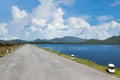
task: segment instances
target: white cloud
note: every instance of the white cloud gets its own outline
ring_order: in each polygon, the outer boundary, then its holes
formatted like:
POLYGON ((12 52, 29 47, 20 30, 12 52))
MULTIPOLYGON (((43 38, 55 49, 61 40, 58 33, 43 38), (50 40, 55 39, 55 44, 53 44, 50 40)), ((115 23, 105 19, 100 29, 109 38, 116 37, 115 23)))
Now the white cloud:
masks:
POLYGON ((6 28, 6 24, 0 24, 0 36, 6 37, 8 33, 7 29, 6 28))
POLYGON ((72 17, 71 17, 67 19, 67 23, 69 27, 74 28, 81 29, 85 27, 90 27, 89 23, 88 23, 84 20, 80 18, 72 17))
POLYGON ((16 6, 12 6, 12 15, 14 20, 20 20, 26 17, 27 16, 27 12, 25 10, 21 10, 16 6))
POLYGON ((19 37, 9 35, 8 32, 7 27, 6 29, 7 24, 2 23, 1 25, 0 23, 0 39, 5 40, 19 39, 17 38, 19 37))
POLYGON ((120 5, 120 0, 115 0, 114 3, 110 4, 110 6, 114 6, 112 7, 120 5))
POLYGON ((32 19, 32 23, 36 25, 37 26, 46 26, 46 20, 42 19, 37 20, 39 19, 32 19))
POLYGON ((81 15, 80 18, 86 21, 89 21, 91 17, 87 15, 81 15))
POLYGON ((52 23, 47 25, 50 27, 50 26, 53 27, 55 29, 61 29, 65 28, 64 23, 65 20, 63 18, 64 13, 62 9, 63 8, 60 8, 56 9, 56 10, 53 14, 53 18, 51 22, 52 23))
POLYGON ((119 36, 120 34, 120 23, 118 23, 115 21, 110 21, 112 22, 105 23, 98 26, 92 26, 88 28, 82 29, 82 33, 81 31, 78 36, 82 38, 91 39, 101 39, 102 40, 108 38, 112 36, 119 36))
POLYGON ((38 29, 36 27, 32 26, 28 29, 30 32, 34 32, 38 29))
POLYGON ((37 7, 34 9, 33 8, 33 12, 31 14, 33 18, 34 16, 34 18, 39 20, 39 19, 43 18, 41 19, 47 20, 45 21, 51 20, 51 16, 52 16, 54 11, 56 10, 57 6, 57 4, 53 1, 55 0, 39 0, 41 4, 37 7))
POLYGON ((57 0, 58 3, 61 3, 65 5, 69 5, 73 4, 75 0, 57 0))
POLYGON ((57 37, 70 36, 74 36, 87 39, 101 39, 101 40, 105 39, 114 35, 116 35, 116 36, 120 34, 120 24, 115 21, 113 21, 106 23, 96 26, 92 26, 87 22, 80 18, 72 17, 70 17, 66 22, 68 23, 65 25, 63 25, 68 27, 64 29, 66 30, 63 29, 59 30, 58 29, 51 26, 51 28, 49 29, 44 29, 46 30, 39 29, 39 34, 41 35, 45 35, 40 37, 42 38, 51 39, 57 37), (52 28, 54 29, 51 29, 52 28))
POLYGON ((9 36, 7 40, 9 40, 20 39, 18 37, 14 36, 10 36, 10 38, 9 36))
POLYGON ((111 22, 103 24, 99 26, 97 26, 101 28, 101 31, 106 31, 109 35, 113 36, 117 36, 120 35, 120 23, 118 23, 115 21, 111 21, 111 22))
MULTIPOLYGON (((12 39, 18 38, 28 40, 33 40, 37 38, 46 39, 50 39, 58 37, 71 36, 75 36, 80 38, 91 39, 105 39, 112 36, 116 35, 120 35, 120 23, 119 23, 115 21, 111 21, 113 17, 111 16, 100 16, 96 19, 101 22, 103 21, 105 22, 99 25, 93 25, 95 26, 90 25, 88 21, 87 21, 89 18, 89 16, 85 16, 85 15, 78 17, 72 17, 64 18, 64 14, 65 14, 62 8, 60 7, 59 7, 58 3, 55 2, 55 0, 40 0, 41 4, 39 5, 34 9, 33 8, 33 12, 29 13, 28 13, 24 10, 20 10, 17 6, 13 6, 12 11, 13 17, 14 19, 5 25, 3 25, 7 27, 3 27, 0 26, 0 35, 5 36, 9 33, 9 34, 8 38, 10 39, 14 38, 12 39), (9 30, 7 32, 6 28, 9 30)), ((74 0, 59 0, 57 0, 62 2, 60 3, 70 2, 74 0)))
POLYGON ((114 19, 113 16, 107 15, 104 15, 97 17, 97 20, 100 22, 109 21, 114 19))

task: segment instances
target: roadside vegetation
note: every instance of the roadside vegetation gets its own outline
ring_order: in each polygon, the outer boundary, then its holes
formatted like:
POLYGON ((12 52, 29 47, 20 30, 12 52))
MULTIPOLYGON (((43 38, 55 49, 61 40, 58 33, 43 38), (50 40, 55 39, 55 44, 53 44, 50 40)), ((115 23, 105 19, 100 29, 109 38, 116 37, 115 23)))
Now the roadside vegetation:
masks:
MULTIPOLYGON (((108 74, 107 69, 109 67, 101 65, 100 65, 93 62, 89 60, 84 59, 76 57, 75 57, 74 61, 75 61, 82 64, 86 65, 90 67, 98 70, 108 74)), ((58 52, 48 49, 44 48, 41 48, 47 50, 45 51, 53 52, 51 53, 57 54, 68 59, 71 59, 71 56, 69 55, 58 52)), ((116 71, 114 75, 120 78, 120 68, 115 68, 116 71)))
POLYGON ((13 50, 20 46, 21 45, 16 44, 6 43, 0 43, 0 58, 5 56, 7 54, 7 50, 9 50, 8 53, 12 52, 13 50))

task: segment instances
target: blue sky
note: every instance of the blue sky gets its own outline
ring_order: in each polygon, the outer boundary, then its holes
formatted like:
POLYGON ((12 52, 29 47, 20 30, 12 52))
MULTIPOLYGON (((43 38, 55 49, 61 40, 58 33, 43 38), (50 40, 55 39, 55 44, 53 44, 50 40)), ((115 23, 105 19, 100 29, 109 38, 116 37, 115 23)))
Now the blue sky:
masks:
POLYGON ((39 1, 37 0, 29 0, 29 2, 26 0, 2 0, 4 1, 0 1, 0 22, 4 22, 5 20, 5 22, 11 20, 12 18, 11 11, 11 7, 15 5, 19 6, 20 9, 24 9, 28 12, 32 12, 33 9, 39 5, 39 1))
POLYGON ((38 39, 36 38, 45 39, 50 39, 58 37, 71 36, 73 36, 86 39, 100 39, 102 40, 108 38, 112 36, 119 36, 120 34, 120 0, 28 0, 30 1, 24 0, 5 0, 0 2, 0 39, 6 39, 4 40, 14 39, 33 40, 38 39))

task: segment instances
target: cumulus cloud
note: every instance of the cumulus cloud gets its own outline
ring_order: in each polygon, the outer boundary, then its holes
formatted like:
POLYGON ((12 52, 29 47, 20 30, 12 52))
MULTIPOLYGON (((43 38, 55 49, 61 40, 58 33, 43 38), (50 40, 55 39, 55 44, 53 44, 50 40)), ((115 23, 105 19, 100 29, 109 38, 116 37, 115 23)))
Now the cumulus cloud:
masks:
POLYGON ((82 30, 79 34, 78 36, 82 37, 80 38, 93 39, 101 39, 101 40, 114 36, 119 36, 120 34, 120 23, 117 23, 116 21, 113 21, 106 23, 96 26, 92 26, 88 28, 82 29, 82 30))
POLYGON ((0 26, 0 39, 5 40, 6 40, 18 39, 18 37, 16 36, 9 35, 8 30, 7 28, 8 24, 1 23, 0 26))
POLYGON ((10 36, 6 39, 9 40, 20 39, 18 37, 14 36, 10 36))
POLYGON ((114 6, 112 7, 120 5, 120 0, 115 0, 114 3, 110 4, 110 6, 114 6))
POLYGON ((27 29, 31 32, 35 32, 37 29, 36 27, 32 26, 31 27, 27 29))
POLYGON ((56 9, 57 8, 57 4, 53 1, 55 0, 39 0, 41 4, 34 9, 33 10, 32 14, 31 12, 32 17, 36 18, 37 19, 41 19, 41 18, 45 20, 50 20, 53 13, 56 9))
POLYGON ((114 19, 114 17, 110 15, 104 15, 97 17, 97 20, 100 22, 110 21, 114 19))
POLYGON ((14 20, 20 20, 26 17, 27 16, 27 12, 25 10, 21 10, 16 6, 12 6, 12 15, 14 20))
POLYGON ((67 23, 69 27, 74 28, 81 29, 85 27, 90 27, 89 23, 88 23, 84 20, 81 18, 71 17, 67 19, 67 23))
POLYGON ((30 34, 27 30, 25 33, 26 37, 27 36, 30 34))
MULTIPOLYGON (((6 24, 8 25, 0 25, 0 36, 7 35, 9 32, 9 39, 13 39, 18 38, 28 40, 33 40, 38 38, 45 39, 50 39, 58 37, 71 36, 75 36, 80 38, 89 39, 105 39, 109 37, 114 36, 120 35, 120 23, 116 22, 117 21, 112 21, 113 16, 103 16, 103 15, 98 17, 97 20, 100 22, 105 22, 99 25, 89 25, 91 24, 87 21, 89 17, 89 16, 72 17, 64 18, 64 11, 55 0, 39 0, 41 4, 36 7, 31 13, 27 13, 26 10, 22 10, 17 7, 18 6, 13 6, 12 9, 13 20, 8 23, 6 24), (5 26, 7 27, 2 27, 5 26), (7 28, 8 30, 5 29, 7 28)), ((68 2, 72 2, 73 0, 58 0, 56 1, 61 1, 61 3, 64 3, 68 1, 68 2)))
POLYGON ((61 3, 65 5, 70 5, 74 3, 74 0, 57 0, 58 3, 61 3))
POLYGON ((32 19, 32 23, 37 26, 46 26, 46 20, 42 19, 32 19))
POLYGON ((8 32, 6 28, 6 24, 0 24, 0 37, 4 37, 7 36, 8 32))
MULTIPOLYGON (((60 8, 56 9, 56 10, 53 14, 53 18, 51 24, 48 24, 48 27, 52 27, 55 29, 61 29, 65 28, 64 23, 65 20, 63 18, 64 13, 62 9, 63 8, 60 8)), ((53 28, 51 28, 51 29, 52 29, 53 28)))
POLYGON ((92 18, 90 16, 86 15, 81 15, 80 18, 86 21, 88 21, 92 18))

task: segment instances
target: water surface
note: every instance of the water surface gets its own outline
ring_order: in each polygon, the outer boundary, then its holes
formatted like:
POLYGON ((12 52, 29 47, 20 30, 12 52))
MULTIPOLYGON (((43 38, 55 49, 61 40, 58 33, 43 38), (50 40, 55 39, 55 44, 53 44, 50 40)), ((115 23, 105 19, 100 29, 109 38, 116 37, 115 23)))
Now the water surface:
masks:
POLYGON ((55 51, 58 51, 65 54, 69 54, 69 55, 73 54, 78 57, 81 58, 87 59, 92 61, 98 64, 105 65, 109 65, 107 64, 111 63, 115 64, 115 66, 120 68, 120 47, 117 47, 120 45, 95 45, 79 44, 36 44, 39 46, 46 48, 51 49, 55 51))

